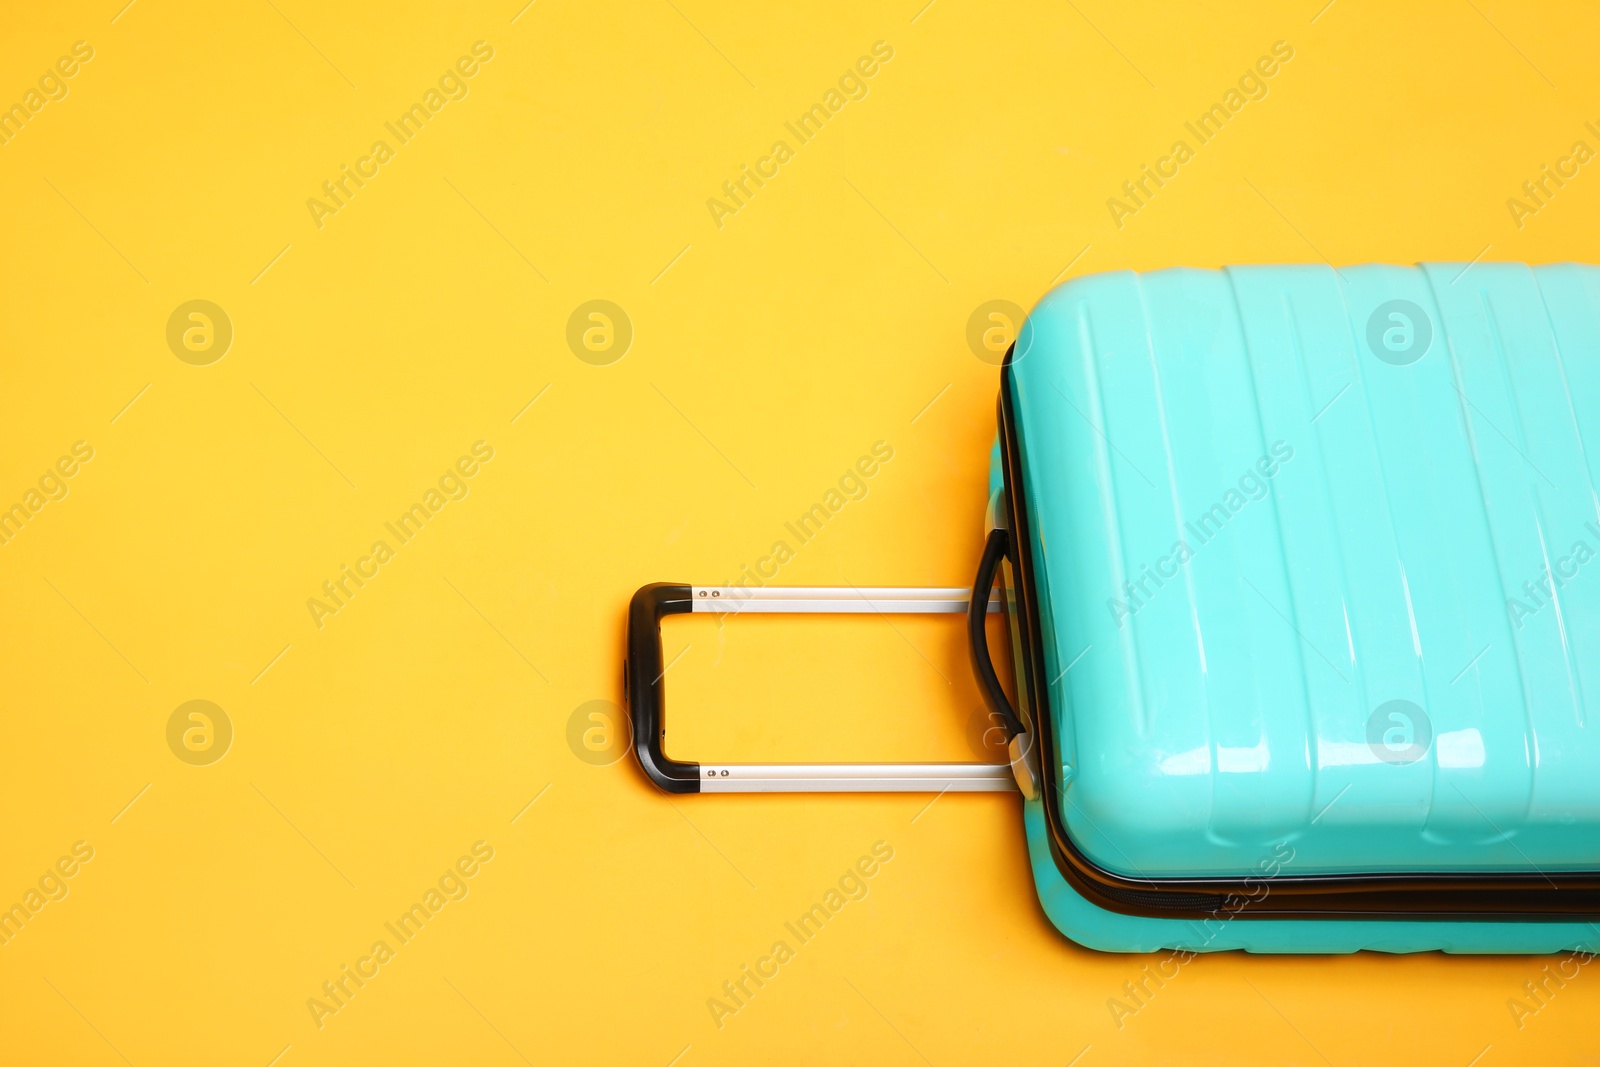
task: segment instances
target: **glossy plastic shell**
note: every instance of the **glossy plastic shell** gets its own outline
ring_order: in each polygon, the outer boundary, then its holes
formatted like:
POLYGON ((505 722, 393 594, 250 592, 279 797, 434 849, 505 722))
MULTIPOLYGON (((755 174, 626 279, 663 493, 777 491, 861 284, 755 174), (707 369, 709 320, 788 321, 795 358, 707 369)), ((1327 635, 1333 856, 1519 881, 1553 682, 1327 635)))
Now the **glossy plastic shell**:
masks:
POLYGON ((1600 508, 1589 450, 1600 446, 1600 271, 1584 266, 1261 267, 1105 274, 1068 282, 1042 299, 1019 338, 1011 378, 1036 563, 1051 711, 1056 721, 1068 834, 1097 865, 1131 877, 1250 874, 1288 842, 1294 873, 1579 870, 1600 866, 1600 508))

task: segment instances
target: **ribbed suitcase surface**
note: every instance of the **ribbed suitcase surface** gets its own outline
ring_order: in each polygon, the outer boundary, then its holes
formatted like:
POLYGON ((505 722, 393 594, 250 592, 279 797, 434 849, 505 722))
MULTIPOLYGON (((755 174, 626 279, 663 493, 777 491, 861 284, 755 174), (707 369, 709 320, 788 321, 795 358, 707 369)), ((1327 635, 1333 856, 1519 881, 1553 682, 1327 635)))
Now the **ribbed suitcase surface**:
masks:
POLYGON ((1251 872, 1285 839, 1294 843, 1293 873, 1582 869, 1600 859, 1600 752, 1593 704, 1600 681, 1600 510, 1589 449, 1600 446, 1600 271, 1579 266, 1478 265, 1463 267, 1257 267, 1098 275, 1064 285, 1039 304, 1019 340, 1013 366, 1018 433, 1036 550, 1045 657, 1071 838, 1099 865, 1132 877, 1251 872))

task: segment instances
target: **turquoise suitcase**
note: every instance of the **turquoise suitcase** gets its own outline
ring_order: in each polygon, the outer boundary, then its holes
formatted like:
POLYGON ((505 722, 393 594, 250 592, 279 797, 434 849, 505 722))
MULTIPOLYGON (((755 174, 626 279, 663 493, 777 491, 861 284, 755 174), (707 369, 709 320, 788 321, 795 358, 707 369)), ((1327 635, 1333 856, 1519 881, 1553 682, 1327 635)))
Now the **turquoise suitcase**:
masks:
POLYGON ((1049 919, 1074 942, 1108 951, 1409 952, 1593 952, 1600 948, 1600 738, 1589 724, 1600 679, 1600 515, 1588 446, 1600 447, 1600 273, 1590 266, 1257 267, 1106 274, 1070 281, 1040 300, 1003 364, 985 549, 973 590, 823 590, 655 585, 640 590, 630 607, 627 685, 636 752, 647 775, 669 791, 1018 788, 1035 885, 1049 919), (975 672, 1010 747, 1010 765, 704 765, 671 760, 662 750, 660 621, 666 613, 700 611, 967 611, 975 672), (1003 683, 984 638, 986 611, 1006 612, 1003 683))

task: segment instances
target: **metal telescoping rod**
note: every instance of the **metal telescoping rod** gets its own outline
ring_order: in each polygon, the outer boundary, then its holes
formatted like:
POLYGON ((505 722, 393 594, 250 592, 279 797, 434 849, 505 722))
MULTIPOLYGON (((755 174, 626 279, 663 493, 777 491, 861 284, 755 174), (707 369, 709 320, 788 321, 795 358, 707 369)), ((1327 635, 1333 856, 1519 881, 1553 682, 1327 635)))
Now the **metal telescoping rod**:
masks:
MULTIPOLYGON (((761 588, 696 586, 692 588, 693 610, 697 612, 744 613, 871 613, 892 614, 963 613, 968 609, 972 591, 959 587, 767 587, 761 588)), ((1002 603, 998 593, 990 598, 988 609, 991 613, 1001 611, 1002 603)))
MULTIPOLYGON (((976 792, 1015 791, 1017 786, 1008 764, 926 762, 918 763, 794 763, 700 764, 700 792, 976 792)), ((960 587, 764 587, 692 586, 693 612, 729 614, 757 613, 956 614, 968 611, 972 590, 960 587)), ((988 601, 989 612, 1003 610, 998 592, 988 601)))

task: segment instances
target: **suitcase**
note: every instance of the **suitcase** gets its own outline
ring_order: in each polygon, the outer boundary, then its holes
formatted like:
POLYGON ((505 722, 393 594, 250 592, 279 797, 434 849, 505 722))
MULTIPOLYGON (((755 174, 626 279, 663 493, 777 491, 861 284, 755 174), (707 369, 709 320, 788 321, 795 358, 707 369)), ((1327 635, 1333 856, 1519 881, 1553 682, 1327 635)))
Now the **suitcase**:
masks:
POLYGON ((1528 953, 1600 950, 1600 706, 1600 510, 1588 448, 1600 448, 1600 271, 1585 265, 1302 266, 1108 273, 1070 281, 1045 296, 1024 323, 1002 367, 985 545, 973 590, 645 586, 630 603, 625 678, 636 755, 645 774, 667 792, 1018 789, 1035 887, 1048 918, 1072 941, 1106 951, 1348 952, 1357 950, 1528 953), (1010 764, 702 764, 668 758, 662 746, 662 618, 686 611, 785 611, 965 612, 975 673, 1009 748, 1010 764), (1005 611, 1004 684, 987 647, 985 616, 1005 611))

